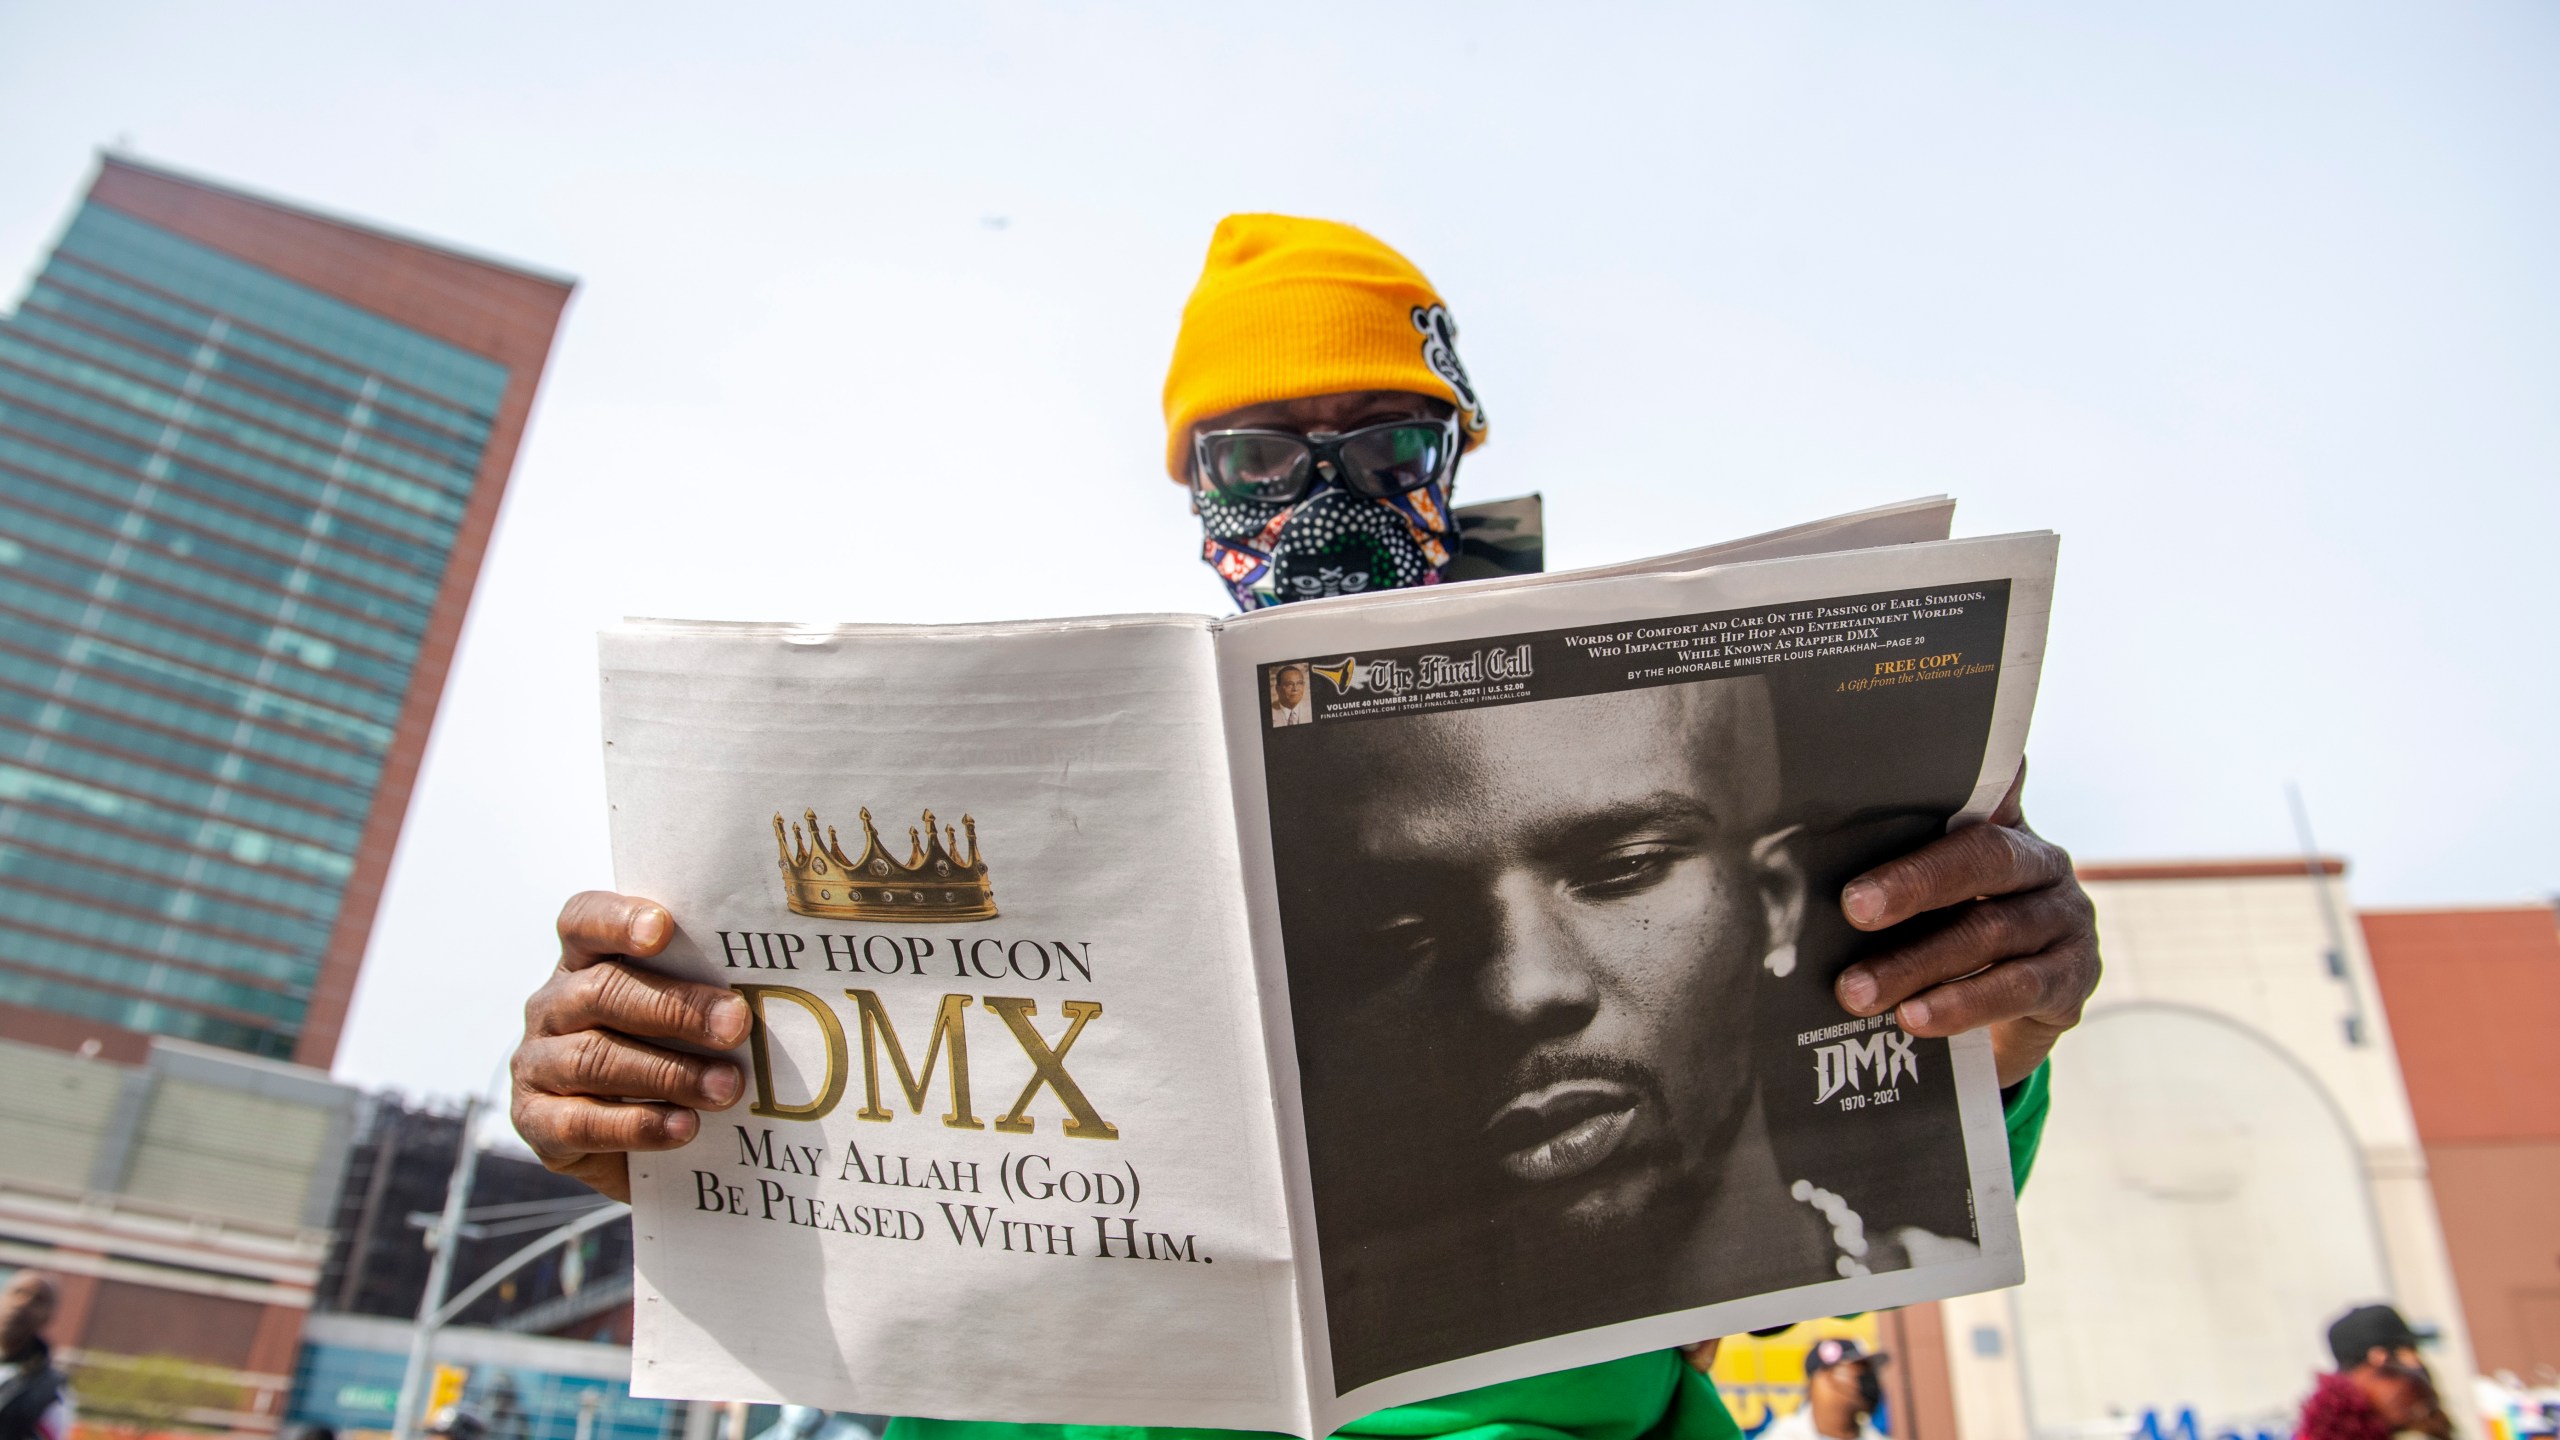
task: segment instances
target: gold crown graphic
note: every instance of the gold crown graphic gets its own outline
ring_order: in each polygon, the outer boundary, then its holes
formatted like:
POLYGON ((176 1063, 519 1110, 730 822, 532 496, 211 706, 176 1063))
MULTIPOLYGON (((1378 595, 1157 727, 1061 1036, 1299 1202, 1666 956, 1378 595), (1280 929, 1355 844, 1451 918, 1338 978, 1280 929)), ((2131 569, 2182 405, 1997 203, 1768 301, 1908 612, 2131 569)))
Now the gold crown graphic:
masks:
POLYGON ((804 810, 805 833, 776 812, 773 823, 790 912, 804 916, 918 922, 953 922, 992 919, 998 914, 971 816, 963 815, 968 854, 965 862, 959 858, 959 835, 946 825, 938 831, 933 813, 923 812, 921 832, 910 826, 911 855, 903 862, 891 858, 865 807, 859 811, 866 842, 859 857, 847 858, 832 826, 825 829, 823 843, 814 809, 804 810))

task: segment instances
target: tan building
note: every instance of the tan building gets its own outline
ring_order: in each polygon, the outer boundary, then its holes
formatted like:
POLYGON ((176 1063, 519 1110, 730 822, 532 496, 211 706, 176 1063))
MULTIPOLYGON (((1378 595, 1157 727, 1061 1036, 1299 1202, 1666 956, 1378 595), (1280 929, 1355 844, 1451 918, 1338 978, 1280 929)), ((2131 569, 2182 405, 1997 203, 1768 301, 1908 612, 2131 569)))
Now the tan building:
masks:
POLYGON ((2373 967, 2345 891, 2343 862, 2294 860, 2087 866, 2080 873, 2096 904, 2107 972, 2082 1027, 2054 1052, 2054 1119, 2019 1211, 2029 1278, 2022 1287, 1940 1306, 1957 1429, 1969 1440, 2176 1434, 2190 1415, 2197 1435, 2283 1436, 2327 1358, 2324 1327, 2351 1304, 2383 1299, 2443 1333, 2433 1359, 2448 1395, 2471 1394, 2471 1347, 2427 1165, 2373 967))
POLYGON ((161 1038, 140 1066, 0 1040, 0 1208, 0 1271, 37 1267, 57 1277, 62 1301, 49 1336, 80 1385, 84 1418, 157 1428, 177 1423, 256 1434, 275 1433, 323 1257, 359 1096, 313 1070, 161 1038))

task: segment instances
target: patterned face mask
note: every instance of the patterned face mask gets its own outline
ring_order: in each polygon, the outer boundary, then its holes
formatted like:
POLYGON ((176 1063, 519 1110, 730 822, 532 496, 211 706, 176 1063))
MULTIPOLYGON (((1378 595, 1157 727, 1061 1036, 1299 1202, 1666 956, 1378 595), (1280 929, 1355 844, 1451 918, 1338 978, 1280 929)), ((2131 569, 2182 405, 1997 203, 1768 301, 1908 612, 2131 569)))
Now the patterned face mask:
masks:
POLYGON ((1204 531, 1203 559, 1219 573, 1242 610, 1249 611, 1291 601, 1440 583, 1458 546, 1457 529, 1448 500, 1448 481, 1435 481, 1414 491, 1377 500, 1322 484, 1292 504, 1198 496, 1197 507, 1204 531))

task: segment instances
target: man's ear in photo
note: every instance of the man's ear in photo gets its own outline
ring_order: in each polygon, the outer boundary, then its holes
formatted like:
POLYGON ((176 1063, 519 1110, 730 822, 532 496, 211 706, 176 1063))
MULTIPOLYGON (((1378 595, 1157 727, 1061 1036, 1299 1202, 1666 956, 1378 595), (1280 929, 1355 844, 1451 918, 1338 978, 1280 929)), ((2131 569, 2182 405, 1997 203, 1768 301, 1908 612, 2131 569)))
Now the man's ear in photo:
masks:
POLYGON ((1749 849, 1750 866, 1761 893, 1767 948, 1763 964, 1773 977, 1784 978, 1792 974, 1798 962, 1798 945, 1804 921, 1810 884, 1794 843, 1805 828, 1799 823, 1762 836, 1749 849))

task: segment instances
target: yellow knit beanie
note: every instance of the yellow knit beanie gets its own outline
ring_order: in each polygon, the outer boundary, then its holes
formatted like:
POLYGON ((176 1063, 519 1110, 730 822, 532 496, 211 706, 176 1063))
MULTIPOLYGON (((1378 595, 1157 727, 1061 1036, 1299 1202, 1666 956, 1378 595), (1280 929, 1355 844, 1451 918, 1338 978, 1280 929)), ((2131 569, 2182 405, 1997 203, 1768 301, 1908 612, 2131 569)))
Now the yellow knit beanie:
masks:
POLYGON ((1405 257, 1358 228, 1334 222, 1267 214, 1239 214, 1219 222, 1200 279, 1187 302, 1164 389, 1168 470, 1178 481, 1189 476, 1189 431, 1199 420, 1248 405, 1359 390, 1396 390, 1444 396, 1459 409, 1468 450, 1484 442, 1488 423, 1455 349, 1456 329, 1431 284, 1405 257))

